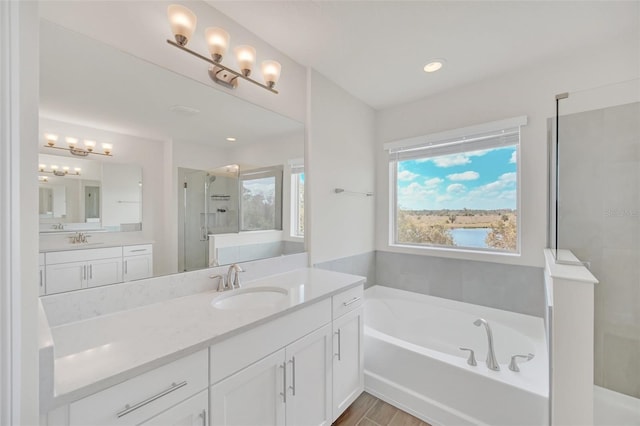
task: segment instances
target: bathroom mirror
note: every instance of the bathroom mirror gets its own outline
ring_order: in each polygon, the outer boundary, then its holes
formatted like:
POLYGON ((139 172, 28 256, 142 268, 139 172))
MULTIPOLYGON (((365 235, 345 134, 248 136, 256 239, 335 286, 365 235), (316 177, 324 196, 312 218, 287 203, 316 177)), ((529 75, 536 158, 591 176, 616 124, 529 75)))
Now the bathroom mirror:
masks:
POLYGON ((89 230, 94 231, 115 232, 138 231, 142 230, 142 172, 140 167, 136 165, 111 163, 98 160, 78 159, 54 155, 40 154, 38 172, 40 233, 60 233, 89 230))
MULTIPOLYGON (((100 160, 105 164, 134 165, 139 168, 144 187, 140 194, 141 227, 134 232, 92 232, 91 243, 109 245, 153 244, 153 276, 162 275, 252 259, 284 255, 304 250, 303 220, 304 206, 304 124, 224 92, 212 82, 208 85, 192 80, 46 20, 40 20, 40 154, 48 154, 44 134, 50 132, 57 134, 112 143, 112 156, 100 160), (211 187, 206 214, 203 207, 187 204, 188 214, 194 214, 195 231, 187 230, 192 239, 185 240, 184 217, 185 213, 184 172, 193 173, 193 185, 208 173, 216 173, 216 185, 225 182, 220 170, 229 165, 236 165, 234 184, 238 199, 252 194, 254 211, 248 216, 238 216, 231 226, 221 225, 221 216, 230 216, 234 207, 225 205, 228 192, 211 187), (273 192, 273 204, 266 210, 267 203, 260 204, 257 199, 273 192), (192 251, 198 259, 185 268, 184 255, 192 251), (209 258, 214 249, 222 254, 214 260, 209 258), (211 236, 216 236, 215 247, 210 250, 211 236), (206 217, 208 227, 202 229, 206 217)), ((63 213, 54 206, 63 191, 50 179, 48 185, 42 184, 40 220, 50 227, 64 222, 61 217, 71 218, 69 191, 64 191, 67 211, 63 213)), ((109 180, 102 178, 88 179, 84 166, 69 164, 70 170, 81 166, 81 187, 92 187, 99 205, 101 230, 112 225, 107 209, 109 180)), ((40 234, 40 248, 45 251, 69 249, 69 237, 51 230, 40 234)), ((80 206, 73 223, 91 224, 96 218, 88 217, 86 202, 83 211, 80 206)), ((193 199, 204 202, 204 178, 193 199)), ((61 150, 63 160, 77 160, 70 153, 61 150)), ((118 213, 134 205, 119 203, 118 213)), ((41 164, 51 165, 52 160, 41 160, 41 164)), ((97 161, 90 155, 83 161, 97 161)), ((119 201, 133 201, 122 197, 119 201)))

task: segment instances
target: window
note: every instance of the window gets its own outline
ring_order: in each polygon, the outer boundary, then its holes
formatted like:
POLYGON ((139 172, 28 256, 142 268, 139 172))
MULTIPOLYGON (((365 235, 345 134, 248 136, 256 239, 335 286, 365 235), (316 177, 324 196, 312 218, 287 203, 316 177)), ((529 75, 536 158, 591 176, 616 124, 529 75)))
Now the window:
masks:
POLYGON ((305 181, 304 166, 301 159, 298 165, 291 162, 291 237, 304 237, 304 201, 305 181))
POLYGON ((401 245, 444 247, 519 253, 519 220, 518 165, 520 133, 520 125, 526 123, 526 117, 522 117, 425 137, 391 143, 384 146, 389 150, 390 174, 392 181, 392 244, 401 245))
POLYGON ((259 169, 247 171, 240 174, 241 206, 240 204, 241 216, 241 230, 246 231, 282 229, 281 208, 282 176, 282 167, 271 167, 269 168, 259 169))

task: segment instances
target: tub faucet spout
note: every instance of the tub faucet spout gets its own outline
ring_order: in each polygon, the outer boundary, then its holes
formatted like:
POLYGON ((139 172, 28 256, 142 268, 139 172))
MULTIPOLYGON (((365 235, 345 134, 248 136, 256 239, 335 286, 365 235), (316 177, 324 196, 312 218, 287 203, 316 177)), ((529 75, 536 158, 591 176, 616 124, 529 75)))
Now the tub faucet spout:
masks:
POLYGON ((500 368, 495 356, 492 333, 490 326, 486 320, 482 318, 480 318, 473 322, 475 326, 484 325, 487 335, 488 341, 488 351, 487 353, 486 364, 489 369, 495 371, 500 371, 500 368))

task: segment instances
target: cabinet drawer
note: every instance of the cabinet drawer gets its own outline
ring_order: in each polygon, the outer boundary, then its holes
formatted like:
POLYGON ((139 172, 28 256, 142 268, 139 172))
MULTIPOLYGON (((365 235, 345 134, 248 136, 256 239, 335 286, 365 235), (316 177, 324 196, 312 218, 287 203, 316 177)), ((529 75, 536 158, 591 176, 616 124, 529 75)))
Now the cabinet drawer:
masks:
POLYGON ((144 244, 142 245, 123 246, 123 256, 130 256, 143 255, 152 254, 152 244, 144 244))
POLYGON ((112 247, 108 248, 85 249, 51 252, 46 253, 46 264, 65 263, 69 262, 86 261, 101 259, 113 258, 122 256, 122 247, 112 247))
POLYGON ((332 299, 332 305, 333 319, 335 319, 346 313, 351 311, 361 306, 363 302, 363 284, 355 287, 333 296, 332 299))
POLYGON ((127 425, 138 424, 146 420, 207 387, 208 383, 208 354, 206 349, 136 377, 95 394, 70 404, 70 426, 101 425, 127 425))

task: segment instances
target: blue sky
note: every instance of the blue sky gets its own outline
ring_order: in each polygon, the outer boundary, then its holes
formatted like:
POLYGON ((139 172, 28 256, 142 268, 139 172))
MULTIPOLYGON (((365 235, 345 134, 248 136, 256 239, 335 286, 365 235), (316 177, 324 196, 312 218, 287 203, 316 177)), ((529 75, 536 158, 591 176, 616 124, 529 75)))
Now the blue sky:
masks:
POLYGON ((412 210, 467 209, 516 209, 517 203, 517 175, 516 146, 510 146, 477 151, 459 153, 444 156, 398 162, 397 187, 398 204, 403 209, 412 210))

